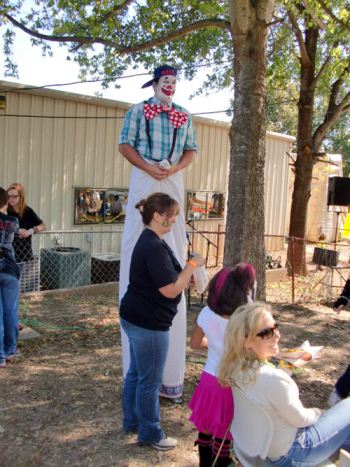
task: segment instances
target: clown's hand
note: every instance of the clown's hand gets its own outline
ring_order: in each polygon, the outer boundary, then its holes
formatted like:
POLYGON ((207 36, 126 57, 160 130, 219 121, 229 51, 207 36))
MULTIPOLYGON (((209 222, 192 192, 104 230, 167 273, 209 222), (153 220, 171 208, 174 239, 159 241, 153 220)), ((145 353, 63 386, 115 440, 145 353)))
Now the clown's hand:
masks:
POLYGON ((167 159, 165 159, 161 160, 158 164, 158 166, 166 170, 169 170, 171 168, 171 164, 170 163, 167 159))
POLYGON ((168 170, 164 169, 163 168, 158 166, 159 165, 148 164, 147 171, 148 174, 152 177, 157 180, 162 180, 168 177, 168 170))
POLYGON ((177 164, 173 164, 168 171, 168 176, 172 175, 179 171, 180 170, 177 164))

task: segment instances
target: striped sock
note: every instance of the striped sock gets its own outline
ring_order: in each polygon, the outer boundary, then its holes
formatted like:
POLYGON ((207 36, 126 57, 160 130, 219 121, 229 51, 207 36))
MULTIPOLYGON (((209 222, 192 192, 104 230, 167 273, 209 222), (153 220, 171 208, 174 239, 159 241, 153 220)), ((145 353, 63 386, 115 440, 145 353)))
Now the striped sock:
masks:
POLYGON ((204 447, 208 447, 212 445, 212 440, 213 436, 214 435, 210 434, 199 432, 198 434, 198 438, 195 442, 194 445, 202 446, 204 447))
MULTIPOLYGON (((230 456, 231 440, 225 440, 221 449, 219 456, 219 458, 227 458, 230 456)), ((215 437, 213 441, 212 450, 214 458, 215 457, 220 449, 223 440, 220 438, 215 437)))

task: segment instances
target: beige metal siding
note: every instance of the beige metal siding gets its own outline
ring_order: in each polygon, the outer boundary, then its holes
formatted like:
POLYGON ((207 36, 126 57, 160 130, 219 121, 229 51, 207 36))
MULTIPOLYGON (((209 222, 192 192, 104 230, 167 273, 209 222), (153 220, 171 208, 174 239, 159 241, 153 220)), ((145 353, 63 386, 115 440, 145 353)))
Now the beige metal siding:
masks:
MULTIPOLYGON (((129 187, 130 165, 118 152, 118 138, 128 105, 113 101, 57 91, 41 90, 21 91, 21 86, 10 83, 0 82, 0 89, 18 88, 18 92, 10 91, 6 93, 7 102, 5 110, 0 113, 34 116, 43 116, 42 118, 9 116, 0 118, 0 159, 2 168, 1 185, 6 186, 15 181, 23 183, 26 188, 28 204, 43 218, 49 230, 110 230, 112 226, 75 226, 73 222, 74 210, 74 187, 117 188, 129 187)), ((199 154, 194 162, 184 173, 185 189, 227 191, 229 164, 229 124, 198 118, 194 118, 199 154)), ((287 214, 288 180, 288 158, 286 154, 293 138, 269 133, 266 138, 266 159, 265 178, 266 232, 270 234, 285 234, 287 214)), ((122 225, 114 225, 115 230, 121 230, 122 225)), ((101 243, 101 249, 107 247, 101 243)))
POLYGON ((50 229, 69 229, 73 228, 74 187, 79 186, 104 187, 127 187, 130 170, 129 165, 117 151, 118 143, 117 139, 126 110, 99 104, 72 101, 64 99, 20 93, 8 93, 6 112, 10 114, 44 115, 57 118, 27 118, 9 117, 0 119, 2 137, 6 144, 1 156, 5 168, 1 183, 6 186, 14 181, 19 181, 25 185, 28 203, 44 218, 50 229))
POLYGON ((186 170, 184 180, 186 188, 190 190, 203 190, 226 191, 228 173, 229 157, 229 126, 224 123, 207 120, 200 118, 195 118, 194 121, 198 147, 198 154, 194 163, 189 166, 186 170))
POLYGON ((288 155, 293 139, 285 137, 286 138, 279 137, 269 132, 266 137, 266 150, 265 173, 265 233, 273 235, 285 235, 288 221, 288 205, 289 167, 289 159, 288 155))
MULTIPOLYGON (((328 154, 323 162, 316 164, 313 169, 313 176, 311 186, 311 196, 308 205, 306 232, 306 239, 317 242, 321 233, 325 235, 328 242, 333 241, 337 222, 337 217, 334 211, 340 209, 335 207, 328 208, 327 204, 328 186, 328 178, 331 176, 342 176, 342 156, 338 154, 328 154)), ((289 196, 289 204, 291 205, 293 189, 294 189, 294 175, 291 169, 290 171, 289 196)), ((340 215, 338 228, 341 229, 345 220, 345 215, 340 215)), ((341 211, 347 211, 344 207, 341 211)), ((297 157, 294 153, 293 158, 297 157)))
MULTIPOLYGON (((330 154, 325 158, 325 162, 321 162, 315 165, 313 171, 313 177, 311 189, 311 197, 308 206, 308 212, 306 234, 306 239, 317 242, 321 233, 326 236, 326 241, 334 241, 337 219, 336 211, 346 213, 348 208, 344 207, 327 206, 328 186, 328 180, 330 176, 342 176, 342 155, 330 154)), ((338 231, 340 231, 343 225, 345 218, 344 214, 339 217, 338 231)))

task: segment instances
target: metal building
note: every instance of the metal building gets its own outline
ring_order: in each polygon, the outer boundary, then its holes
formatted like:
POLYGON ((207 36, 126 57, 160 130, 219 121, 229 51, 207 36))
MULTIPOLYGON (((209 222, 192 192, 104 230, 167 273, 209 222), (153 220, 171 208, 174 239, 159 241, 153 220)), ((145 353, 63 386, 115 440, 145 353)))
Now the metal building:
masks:
MULTIPOLYGON (((45 221, 49 230, 87 230, 102 231, 112 227, 104 224, 92 225, 74 225, 75 188, 82 187, 99 188, 128 188, 130 165, 118 152, 118 139, 125 113, 130 105, 115 101, 53 90, 41 89, 0 81, 0 152, 1 170, 0 185, 6 187, 15 180, 25 185, 28 203, 45 221)), ((229 156, 229 124, 202 118, 194 117, 194 121, 199 149, 199 156, 185 172, 185 189, 195 192, 225 193, 227 189, 229 156)), ((266 136, 265 201, 266 213, 265 230, 266 234, 285 235, 288 218, 289 174, 288 157, 294 137, 268 132, 266 136)), ((216 230, 219 224, 223 227, 224 219, 214 219, 200 223, 202 229, 216 230)), ((99 248, 102 252, 108 248, 100 244, 99 248)))

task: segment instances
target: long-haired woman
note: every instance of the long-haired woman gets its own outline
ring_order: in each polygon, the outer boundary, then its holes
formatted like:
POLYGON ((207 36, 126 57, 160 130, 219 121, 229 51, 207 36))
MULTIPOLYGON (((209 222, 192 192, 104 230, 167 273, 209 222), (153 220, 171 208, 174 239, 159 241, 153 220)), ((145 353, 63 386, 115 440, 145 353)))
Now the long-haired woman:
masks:
MULTIPOLYGON (((350 397, 343 400, 325 412, 318 408, 305 408, 300 400, 298 387, 291 377, 281 369, 277 369, 269 362, 269 358, 278 355, 280 335, 277 323, 267 305, 258 303, 241 306, 230 318, 225 335, 225 351, 219 367, 218 378, 221 383, 234 387, 238 387, 247 394, 270 415, 273 428, 272 442, 268 452, 269 463, 278 466, 289 466, 293 465, 304 466, 318 465, 340 448, 350 451, 350 397)), ((250 422, 253 426, 256 422, 253 415, 250 422)))
POLYGON ((15 237, 13 244, 17 263, 22 263, 22 269, 23 269, 20 287, 22 292, 31 291, 35 285, 35 279, 33 271, 32 273, 33 263, 32 236, 37 233, 44 231, 47 228, 41 218, 37 215, 33 209, 26 204, 25 190, 22 184, 18 183, 14 183, 9 186, 7 190, 9 198, 8 205, 8 213, 12 216, 17 217, 19 222, 19 233, 15 237))

